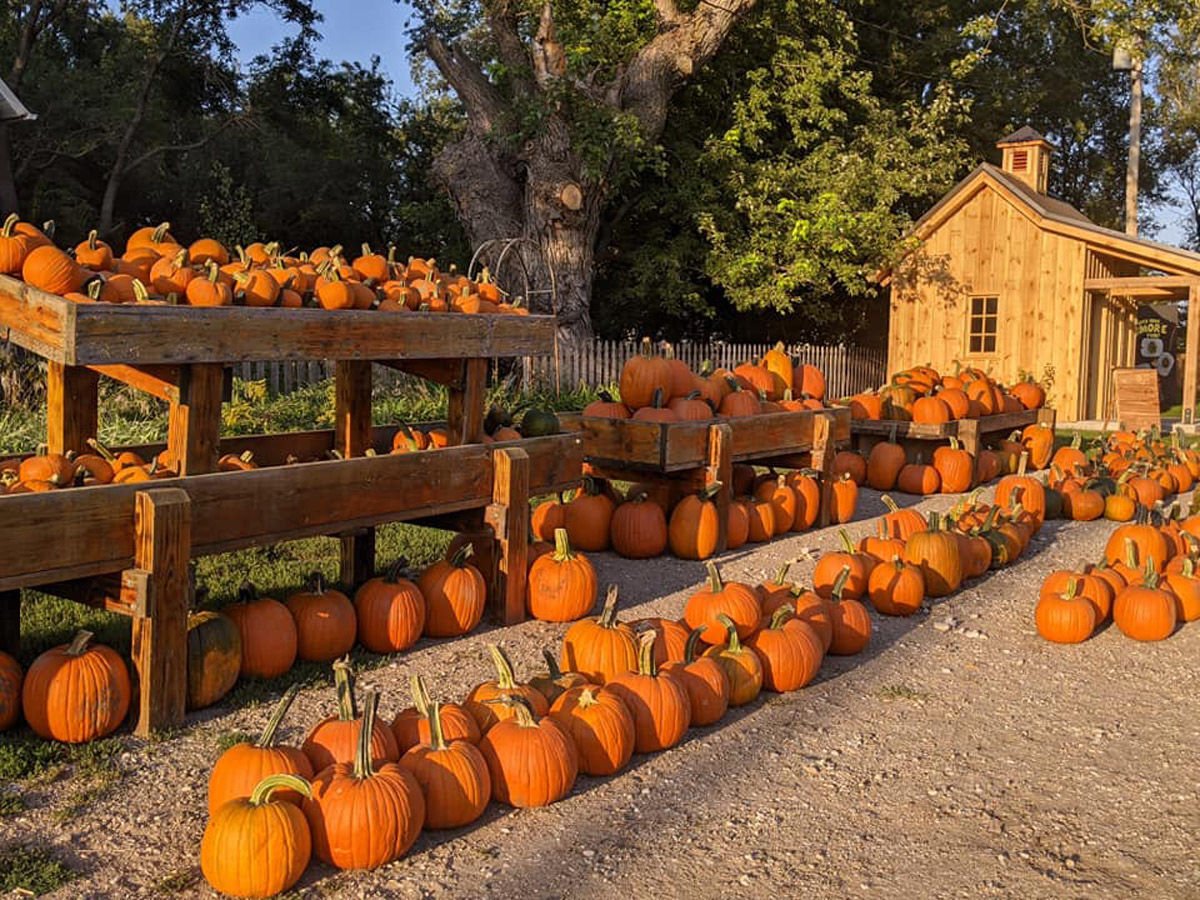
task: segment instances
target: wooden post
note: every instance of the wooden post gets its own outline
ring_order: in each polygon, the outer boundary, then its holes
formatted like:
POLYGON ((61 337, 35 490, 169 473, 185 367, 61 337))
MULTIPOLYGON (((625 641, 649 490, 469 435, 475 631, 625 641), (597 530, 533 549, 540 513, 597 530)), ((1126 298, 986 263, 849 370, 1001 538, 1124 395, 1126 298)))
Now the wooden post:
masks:
POLYGON ((51 453, 81 452, 87 450, 86 440, 98 436, 98 374, 85 367, 69 366, 54 362, 47 362, 47 446, 51 453))
POLYGON ((448 426, 452 444, 458 445, 482 442, 485 398, 488 373, 488 359, 467 359, 465 363, 461 387, 454 385, 449 388, 448 407, 448 426))
POLYGON ((336 361, 335 380, 335 449, 346 458, 363 456, 370 445, 372 422, 371 398, 372 390, 372 374, 370 361, 336 361))
POLYGON ((170 463, 182 476, 208 473, 216 470, 218 461, 224 374, 223 364, 188 364, 180 368, 179 401, 170 405, 167 448, 170 463))
POLYGON ((486 521, 494 533, 498 546, 496 572, 491 601, 495 615, 505 626, 522 622, 525 617, 528 535, 530 514, 529 501, 530 460, 526 451, 518 447, 493 450, 493 502, 487 510, 486 521))
POLYGON ((1056 427, 1056 411, 1052 408, 1042 407, 1037 412, 1037 416, 1036 423, 1048 427, 1053 431, 1056 427))
POLYGON ((16 656, 20 649, 20 614, 21 592, 17 590, 0 592, 0 651, 16 656))
POLYGON ((727 546, 727 536, 729 509, 733 491, 733 430, 729 424, 714 424, 708 428, 708 463, 704 472, 705 487, 708 487, 719 481, 722 486, 714 498, 718 516, 718 536, 716 554, 723 553, 727 546))
POLYGON ((819 473, 820 493, 820 507, 818 512, 817 525, 822 528, 828 526, 832 518, 835 450, 831 432, 831 418, 825 415, 815 415, 813 423, 813 432, 811 458, 813 468, 819 473))
POLYGON ((960 419, 957 423, 957 438, 962 446, 973 458, 977 458, 981 449, 981 442, 978 419, 960 419))
POLYGON ((1200 372, 1200 324, 1195 317, 1200 314, 1200 284, 1193 283, 1189 289, 1185 358, 1185 368, 1182 395, 1182 423, 1186 425, 1195 425, 1194 415, 1197 399, 1197 379, 1200 372))
POLYGON ((122 593, 132 593, 133 607, 131 653, 139 680, 139 696, 135 734, 145 738, 155 731, 176 727, 183 723, 186 704, 187 680, 187 620, 191 597, 191 586, 188 567, 191 548, 191 517, 189 496, 183 489, 160 488, 138 492, 135 502, 135 567, 122 574, 122 593))
POLYGON ((340 547, 340 581, 353 590, 375 575, 376 533, 374 527, 365 527, 339 535, 340 547))

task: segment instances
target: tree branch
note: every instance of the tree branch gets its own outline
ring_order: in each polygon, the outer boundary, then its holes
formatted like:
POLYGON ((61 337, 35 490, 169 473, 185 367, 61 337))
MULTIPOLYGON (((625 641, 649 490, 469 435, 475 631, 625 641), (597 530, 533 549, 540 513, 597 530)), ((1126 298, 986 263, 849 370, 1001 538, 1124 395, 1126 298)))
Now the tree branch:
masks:
POLYGON ((527 49, 518 32, 517 18, 509 0, 485 0, 484 9, 500 60, 508 70, 508 75, 523 93, 527 93, 534 87, 527 76, 531 61, 527 49))
MULTIPOLYGON (((658 137, 665 125, 669 101, 680 85, 714 56, 739 19, 755 5, 756 0, 702 0, 692 12, 679 16, 636 54, 609 93, 608 103, 635 114, 647 136, 658 137)), ((661 15, 664 3, 675 5, 669 0, 655 0, 661 15)))
POLYGON ((560 77, 566 72, 566 59, 562 46, 557 40, 556 29, 550 4, 547 0, 543 5, 540 17, 538 30, 533 40, 532 53, 534 76, 539 85, 545 86, 550 80, 560 77))
POLYGON ((503 100, 477 63, 457 47, 449 47, 436 35, 431 33, 426 39, 425 46, 429 55, 441 74, 455 92, 466 109, 470 127, 479 133, 488 133, 495 127, 504 110, 503 100))
POLYGON ((674 0, 654 0, 656 12, 661 23, 665 25, 674 25, 680 17, 680 12, 677 5, 674 0))
POLYGON ((168 153, 180 153, 202 148, 212 141, 224 131, 240 119, 237 115, 229 117, 214 128, 202 139, 190 143, 163 145, 152 148, 130 161, 122 171, 122 175, 127 174, 156 156, 168 153))
POLYGON ((43 32, 55 21, 63 15, 71 0, 56 0, 43 17, 44 0, 34 0, 20 26, 16 53, 6 81, 10 88, 15 91, 20 85, 34 45, 43 32))

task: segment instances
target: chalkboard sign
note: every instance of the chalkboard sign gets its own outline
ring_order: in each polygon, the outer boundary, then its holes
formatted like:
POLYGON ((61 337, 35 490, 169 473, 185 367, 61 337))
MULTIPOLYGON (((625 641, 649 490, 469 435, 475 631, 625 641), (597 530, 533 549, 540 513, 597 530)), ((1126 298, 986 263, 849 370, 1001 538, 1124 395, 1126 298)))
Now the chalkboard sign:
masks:
POLYGON ((1148 368, 1118 368, 1113 370, 1115 389, 1117 418, 1126 430, 1137 431, 1160 425, 1159 386, 1159 378, 1156 370, 1148 368))

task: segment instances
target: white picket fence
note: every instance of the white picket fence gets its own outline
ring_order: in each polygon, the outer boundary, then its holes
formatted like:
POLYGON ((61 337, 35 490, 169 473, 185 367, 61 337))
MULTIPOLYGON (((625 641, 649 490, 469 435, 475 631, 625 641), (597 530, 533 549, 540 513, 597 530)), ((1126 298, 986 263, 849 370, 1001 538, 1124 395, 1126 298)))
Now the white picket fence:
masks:
MULTIPOLYGON (((627 360, 642 350, 640 342, 596 340, 580 347, 560 346, 557 359, 553 356, 525 357, 518 370, 525 383, 566 390, 581 386, 596 387, 618 382, 621 370, 627 360)), ((880 385, 886 378, 886 353, 882 350, 858 346, 793 344, 785 347, 785 351, 794 359, 817 366, 826 375, 827 397, 842 397, 880 385)), ((289 393, 305 385, 320 382, 333 376, 333 364, 325 361, 292 361, 288 362, 247 362, 235 367, 234 374, 243 380, 265 381, 270 395, 289 393)), ((697 371, 708 360, 715 366, 731 369, 745 361, 759 361, 773 344, 735 344, 720 342, 683 342, 668 344, 659 342, 654 348, 660 352, 669 352, 697 371)), ((394 370, 376 366, 375 382, 385 387, 402 381, 406 376, 394 370)), ((499 365, 493 361, 493 376, 499 371, 499 365)))
MULTIPOLYGON (((527 377, 564 390, 580 386, 601 386, 617 382, 625 362, 643 349, 639 342, 596 340, 587 346, 560 348, 557 369, 553 357, 539 357, 526 362, 527 377)), ((794 344, 785 346, 785 352, 795 360, 815 365, 826 375, 827 397, 842 397, 878 386, 886 380, 886 351, 871 348, 841 345, 834 346, 794 344)), ((654 346, 657 351, 670 353, 696 371, 707 361, 715 367, 731 369, 744 362, 760 360, 774 344, 735 344, 720 342, 680 342, 673 344, 660 343, 654 346)))

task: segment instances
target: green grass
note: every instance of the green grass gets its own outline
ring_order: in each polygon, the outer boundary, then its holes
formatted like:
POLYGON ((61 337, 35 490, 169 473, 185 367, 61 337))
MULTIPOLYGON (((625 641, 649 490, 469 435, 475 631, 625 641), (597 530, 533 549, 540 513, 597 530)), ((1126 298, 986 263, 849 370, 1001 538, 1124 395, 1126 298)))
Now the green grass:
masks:
POLYGON ((196 887, 200 880, 201 874, 197 866, 190 866, 167 875, 154 886, 154 894, 161 896, 171 896, 184 893, 189 893, 196 887))
POLYGON ((885 701, 905 700, 915 702, 923 701, 929 697, 928 693, 900 684, 884 686, 877 691, 877 696, 885 701))
POLYGON ((49 893, 67 884, 77 877, 76 873, 45 848, 31 845, 16 845, 0 851, 0 893, 23 891, 39 896, 49 893))
POLYGON ((22 794, 16 793, 7 793, 5 794, 0 794, 0 817, 18 814, 29 808, 22 794))

